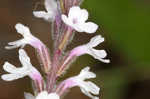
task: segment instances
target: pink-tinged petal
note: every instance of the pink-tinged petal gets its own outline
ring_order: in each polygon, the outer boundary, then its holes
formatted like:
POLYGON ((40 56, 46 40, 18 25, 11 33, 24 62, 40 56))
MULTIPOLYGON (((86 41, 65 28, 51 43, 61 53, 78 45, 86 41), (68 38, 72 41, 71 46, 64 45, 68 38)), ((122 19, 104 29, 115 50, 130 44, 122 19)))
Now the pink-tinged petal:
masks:
POLYGON ((68 17, 71 21, 72 19, 72 21, 74 24, 77 23, 84 23, 88 18, 88 13, 86 9, 82 9, 81 11, 80 7, 76 6, 75 6, 71 8, 70 9, 68 17))
POLYGON ((84 23, 88 18, 88 13, 86 9, 82 9, 82 10, 77 6, 75 6, 71 8, 70 9, 68 17, 73 21, 77 21, 72 23, 79 23, 77 22, 81 23, 84 23))
POLYGON ((68 17, 66 15, 62 15, 61 17, 64 23, 66 24, 72 28, 79 32, 84 32, 80 26, 80 24, 76 23, 75 25, 73 22, 73 20, 72 20, 68 17))
POLYGON ((5 64, 3 66, 4 70, 8 72, 10 74, 6 74, 2 75, 2 79, 6 80, 7 81, 15 80, 19 78, 21 78, 25 76, 29 76, 32 80, 36 80, 40 82, 42 81, 42 78, 40 74, 36 69, 35 66, 34 68, 30 62, 30 59, 26 53, 23 49, 20 49, 19 52, 19 58, 22 64, 22 67, 19 67, 17 68, 13 65, 7 62, 5 62, 5 64))
POLYGON ((88 22, 81 25, 81 26, 84 31, 84 32, 91 33, 95 33, 98 28, 98 25, 92 22, 88 22))
POLYGON ((98 25, 94 24, 96 23, 88 22, 87 23, 85 22, 88 18, 88 11, 85 9, 80 9, 80 7, 78 6, 72 6, 74 7, 70 8, 68 16, 68 18, 64 19, 66 18, 61 18, 64 20, 64 24, 65 23, 74 29, 79 32, 83 32, 92 33, 96 32, 97 28, 98 30, 98 25))
POLYGON ((70 53, 69 57, 72 56, 80 56, 86 53, 87 51, 87 47, 83 45, 82 47, 82 45, 80 46, 79 46, 73 49, 70 53))
MULTIPOLYGON (((26 74, 27 75, 33 80, 41 81, 42 79, 40 72, 34 67, 32 65, 30 61, 30 59, 25 51, 26 50, 20 49, 19 52, 19 57, 21 64, 22 62, 23 67, 21 68, 20 69, 20 73, 22 68, 22 73, 25 72, 24 75, 26 74)), ((19 69, 18 70, 19 72, 19 69)))
POLYGON ((98 25, 94 23, 90 22, 86 22, 88 23, 84 22, 88 19, 88 11, 85 9, 80 9, 80 7, 78 6, 72 6, 74 7, 70 8, 68 16, 68 17, 67 19, 65 15, 62 16, 62 21, 63 19, 64 23, 68 25, 74 29, 79 32, 83 32, 92 33, 96 32, 97 28, 98 30, 98 25))
MULTIPOLYGON (((9 45, 11 46, 6 46, 7 49, 10 49, 19 47, 23 48, 26 44, 28 44, 35 48, 37 51, 40 58, 39 58, 41 62, 44 66, 44 69, 46 72, 49 71, 51 62, 50 60, 51 60, 49 56, 48 48, 44 45, 46 44, 42 44, 44 43, 30 33, 30 31, 28 27, 23 25, 19 23, 19 24, 16 25, 16 28, 18 32, 22 32, 24 33, 19 33, 24 37, 23 39, 8 43, 8 45, 9 45)), ((30 67, 30 65, 29 62, 25 62, 27 63, 23 62, 26 64, 28 64, 30 67)))
POLYGON ((7 49, 11 49, 19 47, 23 48, 26 44, 28 44, 35 48, 36 49, 40 51, 42 47, 47 47, 42 43, 43 42, 39 40, 39 39, 32 35, 28 27, 23 25, 19 23, 17 24, 15 25, 17 26, 15 26, 18 33, 22 35, 24 38, 23 39, 12 42, 9 42, 8 44, 9 46, 4 47, 7 49))
POLYGON ((94 57, 94 58, 99 60, 105 63, 109 63, 111 61, 108 59, 102 59, 104 58, 108 55, 107 54, 105 50, 97 50, 92 47, 95 47, 100 43, 104 41, 104 40, 105 39, 100 36, 96 36, 92 38, 89 43, 79 46, 73 49, 70 53, 67 59, 68 61, 71 57, 76 56, 80 56, 86 54, 88 54, 94 57))
POLYGON ((34 68, 33 67, 32 72, 29 73, 29 77, 33 80, 40 82, 41 82, 42 78, 42 77, 39 71, 36 71, 38 70, 34 68))

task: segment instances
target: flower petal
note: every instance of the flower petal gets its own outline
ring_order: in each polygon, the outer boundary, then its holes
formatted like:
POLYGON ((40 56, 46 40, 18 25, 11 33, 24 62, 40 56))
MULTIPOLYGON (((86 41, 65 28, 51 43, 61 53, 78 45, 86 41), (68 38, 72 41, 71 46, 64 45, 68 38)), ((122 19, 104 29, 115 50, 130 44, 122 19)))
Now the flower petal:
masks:
POLYGON ((95 96, 92 96, 92 94, 97 95, 99 94, 100 88, 95 84, 93 82, 90 81, 81 81, 77 83, 78 83, 81 90, 83 93, 93 99, 95 96), (91 94, 91 93, 93 93, 91 94))
POLYGON ((19 49, 19 57, 21 64, 22 62, 23 67, 28 67, 32 66, 30 62, 30 59, 26 52, 22 49, 19 49))
POLYGON ((23 37, 24 38, 13 42, 9 42, 8 44, 9 46, 4 47, 7 49, 11 49, 19 47, 23 48, 26 44, 28 44, 35 48, 39 48, 39 46, 43 46, 44 45, 39 39, 32 35, 28 27, 23 25, 19 23, 17 25, 16 23, 16 27, 15 25, 17 32, 19 32, 23 37))
POLYGON ((29 28, 28 27, 23 25, 24 24, 19 23, 18 22, 15 26, 16 29, 18 33, 19 33, 24 36, 27 36, 31 34, 29 28))
POLYGON ((91 48, 87 53, 94 57, 94 58, 99 60, 105 63, 109 63, 111 61, 108 59, 102 59, 104 58, 108 55, 107 54, 105 50, 98 50, 91 48))
POLYGON ((84 22, 88 19, 88 11, 85 9, 80 9, 80 7, 78 6, 75 6, 71 7, 69 11, 68 18, 67 18, 64 20, 63 16, 62 19, 63 20, 65 21, 63 22, 70 26, 74 29, 79 32, 83 32, 92 33, 96 32, 97 28, 98 30, 98 25, 92 22, 86 22, 88 23, 84 22))
POLYGON ((55 93, 51 93, 49 94, 47 99, 60 99, 60 97, 55 93))
POLYGON ((42 91, 41 94, 40 92, 36 98, 37 99, 59 99, 59 96, 55 93, 50 93, 49 95, 47 91, 42 91))
POLYGON ((49 12, 55 12, 56 14, 55 10, 57 9, 57 4, 55 0, 45 0, 45 4, 44 2, 46 10, 49 12))
POLYGON ((81 10, 80 7, 76 6, 72 6, 74 7, 71 7, 69 11, 68 18, 70 18, 72 20, 76 17, 77 17, 81 10))
POLYGON ((22 48, 26 45, 26 41, 23 39, 21 39, 16 41, 10 42, 7 44, 10 46, 5 46, 5 49, 9 49, 8 50, 20 47, 22 48))
POLYGON ((52 19, 51 14, 52 13, 48 13, 44 11, 33 11, 33 15, 38 18, 44 18, 45 20, 49 20, 51 17, 52 19))
POLYGON ((96 76, 96 74, 92 72, 89 71, 90 67, 84 67, 86 68, 82 69, 80 73, 77 77, 78 77, 83 80, 91 78, 95 78, 96 76))
POLYGON ((89 87, 88 87, 90 92, 95 95, 98 95, 100 90, 100 89, 97 85, 90 81, 88 81, 86 82, 89 87))
POLYGON ((61 17, 64 23, 68 25, 74 29, 79 32, 84 32, 80 26, 80 24, 73 24, 72 20, 68 17, 66 15, 62 15, 61 17))
POLYGON ((90 81, 86 81, 86 82, 84 81, 83 82, 80 82, 80 88, 82 93, 83 92, 86 95, 93 99, 96 97, 92 95, 92 94, 97 95, 99 94, 100 88, 92 82, 90 81), (91 93, 93 93, 91 94, 91 93))
POLYGON ((71 88, 76 86, 80 87, 81 91, 86 95, 93 99, 98 99, 98 97, 92 95, 92 94, 97 95, 99 94, 100 89, 97 85, 90 81, 85 81, 90 78, 95 78, 96 76, 94 73, 89 71, 89 69, 91 68, 87 67, 83 69, 82 69, 79 75, 72 77, 69 78, 63 81, 60 85, 61 86, 63 85, 64 86, 63 89, 66 90, 69 88, 71 88))
POLYGON ((3 64, 3 69, 8 72, 11 73, 16 73, 17 72, 17 68, 13 65, 8 62, 5 62, 4 66, 3 64))
POLYGON ((82 93, 84 93, 84 94, 92 99, 100 99, 98 98, 100 97, 94 96, 88 92, 84 89, 82 88, 80 88, 82 93))
POLYGON ((86 91, 96 95, 100 94, 99 93, 100 88, 93 83, 89 81, 81 81, 83 82, 78 82, 81 89, 87 90, 86 91))
POLYGON ((37 97, 36 98, 36 99, 48 99, 47 96, 48 98, 48 94, 47 91, 41 91, 43 92, 39 93, 37 97))
POLYGON ((79 21, 82 23, 84 23, 88 18, 88 11, 86 9, 82 9, 78 15, 77 16, 79 17, 79 21))
POLYGON ((84 31, 84 32, 91 33, 95 33, 98 28, 98 25, 92 22, 88 22, 81 25, 81 26, 84 31))
POLYGON ((84 32, 84 31, 80 24, 73 24, 72 27, 73 28, 78 32, 84 32))
POLYGON ((68 19, 66 15, 61 15, 61 18, 64 23, 68 25, 72 25, 71 21, 68 19))
POLYGON ((87 45, 90 47, 95 47, 104 41, 104 39, 105 38, 101 37, 101 35, 98 35, 92 38, 91 39, 89 43, 87 45))
POLYGON ((18 74, 4 74, 0 77, 4 80, 7 81, 11 81, 24 77, 26 75, 18 74))
POLYGON ((72 6, 74 7, 70 8, 69 12, 68 17, 72 20, 76 19, 78 22, 84 23, 88 18, 88 13, 86 9, 82 9, 81 11, 80 7, 76 6, 72 6))

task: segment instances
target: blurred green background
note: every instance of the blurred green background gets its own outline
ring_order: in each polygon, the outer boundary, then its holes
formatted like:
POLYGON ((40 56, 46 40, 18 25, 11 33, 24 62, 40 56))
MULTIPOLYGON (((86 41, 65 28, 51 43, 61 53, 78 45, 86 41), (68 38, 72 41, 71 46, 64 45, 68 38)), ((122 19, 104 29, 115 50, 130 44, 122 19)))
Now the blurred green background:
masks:
MULTIPOLYGON (((100 34, 105 38, 105 42, 98 47, 98 49, 106 49, 108 53, 108 57, 112 62, 109 64, 103 64, 103 63, 93 59, 91 56, 87 55, 81 56, 73 65, 68 71, 62 79, 78 74, 82 68, 86 66, 90 66, 92 71, 97 74, 97 78, 93 80, 97 85, 101 87, 100 95, 100 99, 150 99, 150 91, 149 93, 150 85, 150 48, 149 44, 150 42, 149 36, 150 37, 150 0, 85 0, 81 8, 85 8, 90 12, 89 20, 93 21, 99 25, 100 27, 96 34, 100 34)), ((52 42, 50 32, 50 23, 46 22, 41 19, 33 18, 32 12, 35 6, 41 0, 1 0, 0 7, 0 63, 0 74, 3 74, 2 66, 6 60, 17 66, 21 65, 18 58, 18 54, 17 49, 11 50, 5 50, 3 46, 6 46, 8 42, 16 40, 22 37, 16 33, 14 26, 18 21, 30 27, 33 34, 39 38, 48 46, 52 49, 52 42)), ((0 99, 23 99, 23 91, 31 92, 31 87, 30 80, 27 76, 25 78, 10 82, 7 82, 0 80, 0 99)), ((88 42, 90 38, 95 35, 91 35, 84 33, 76 33, 73 41, 68 49, 71 49, 78 45, 88 42)), ((74 88, 66 95, 65 99, 77 99, 89 99, 81 93, 79 88, 74 88)), ((31 58, 32 62, 39 69, 39 64, 36 58, 33 47, 27 46, 25 48, 31 58)))

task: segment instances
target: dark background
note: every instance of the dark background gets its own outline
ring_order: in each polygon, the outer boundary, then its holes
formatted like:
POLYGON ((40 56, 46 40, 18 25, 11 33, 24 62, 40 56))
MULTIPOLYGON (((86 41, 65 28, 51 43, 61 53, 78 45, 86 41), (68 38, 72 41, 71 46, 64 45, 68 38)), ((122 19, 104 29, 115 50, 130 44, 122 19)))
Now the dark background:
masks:
MULTIPOLYGON (((82 68, 86 66, 90 66, 92 71, 97 74, 97 78, 93 80, 97 85, 101 87, 100 96, 101 99, 150 99, 150 61, 150 45, 149 47, 150 39, 150 0, 85 0, 81 8, 85 8, 90 12, 89 20, 93 21, 99 25, 100 27, 96 34, 100 34, 105 38, 105 42, 98 47, 98 49, 106 49, 108 53, 108 58, 112 60, 110 64, 103 64, 103 63, 93 59, 91 56, 87 55, 81 56, 73 65, 68 71, 62 79, 78 74, 82 68)), ((34 9, 38 10, 40 9, 35 7, 37 4, 43 2, 39 0, 1 0, 0 5, 0 74, 4 73, 2 67, 5 61, 8 61, 13 64, 17 66, 21 65, 18 58, 18 49, 8 50, 4 49, 8 42, 23 38, 19 35, 18 35, 14 27, 16 23, 20 22, 30 27, 32 34, 39 38, 50 48, 52 48, 52 42, 50 32, 50 24, 40 19, 33 17, 32 12, 34 9)), ((10 82, 7 82, 0 80, 0 99, 24 99, 23 92, 32 92, 31 87, 30 80, 27 76, 25 78, 10 82)), ((73 41, 67 49, 71 49, 78 45, 88 42, 90 38, 95 35, 83 33, 76 33, 73 41)), ((81 93, 79 87, 72 89, 64 99, 89 99, 81 93)), ((29 46, 24 47, 27 51, 33 63, 40 71, 39 64, 37 61, 35 53, 33 48, 29 46)))

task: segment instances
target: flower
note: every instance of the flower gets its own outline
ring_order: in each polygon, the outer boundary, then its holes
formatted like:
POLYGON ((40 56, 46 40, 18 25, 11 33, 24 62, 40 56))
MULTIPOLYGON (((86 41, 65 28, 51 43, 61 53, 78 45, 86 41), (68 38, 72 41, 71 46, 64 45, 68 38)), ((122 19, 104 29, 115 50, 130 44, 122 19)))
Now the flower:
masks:
POLYGON ((18 33, 22 35, 24 38, 13 42, 9 42, 8 44, 9 45, 4 48, 9 49, 11 49, 19 47, 23 48, 26 44, 28 44, 35 48, 39 56, 38 58, 41 62, 43 65, 44 69, 46 72, 49 71, 51 63, 50 59, 49 50, 45 45, 46 44, 41 43, 43 42, 39 40, 39 39, 32 35, 28 27, 23 25, 19 23, 18 22, 15 27, 18 33))
POLYGON ((42 91, 41 94, 40 92, 36 98, 37 99, 60 99, 58 95, 55 93, 50 93, 49 95, 47 91, 42 91))
POLYGON ((93 33, 96 32, 97 28, 98 30, 98 25, 94 24, 96 23, 90 22, 85 22, 88 18, 88 14, 87 10, 83 9, 79 9, 81 8, 77 6, 72 6, 74 7, 70 8, 69 12, 68 17, 65 15, 64 14, 61 16, 64 23, 76 30, 76 31, 81 32, 93 33))
POLYGON ((94 37, 90 40, 90 42, 89 43, 79 46, 73 49, 70 53, 69 57, 71 57, 75 55, 76 56, 80 56, 84 54, 88 54, 94 57, 94 58, 106 63, 109 63, 111 61, 108 59, 104 59, 107 55, 106 51, 104 50, 97 50, 92 47, 96 47, 96 46, 104 41, 104 38, 99 35, 98 35, 94 37))
POLYGON ((55 0, 45 0, 45 3, 44 4, 47 11, 48 12, 42 11, 33 11, 33 15, 38 18, 42 18, 47 21, 50 21, 55 19, 57 8, 57 4, 55 0))
POLYGON ((24 38, 13 42, 9 42, 8 44, 9 46, 4 47, 7 49, 11 49, 19 47, 23 48, 26 44, 28 44, 34 47, 34 48, 41 49, 41 46, 45 45, 39 40, 39 39, 32 35, 28 27, 21 24, 22 23, 17 23, 15 26, 16 29, 18 33, 22 35, 24 38))
POLYGON ((104 59, 107 55, 106 51, 104 50, 97 50, 92 47, 96 47, 96 46, 104 41, 104 38, 99 35, 98 35, 94 37, 93 37, 90 41, 89 43, 82 45, 81 45, 77 47, 76 47, 70 51, 68 56, 63 63, 59 69, 57 73, 58 77, 59 76, 63 73, 64 73, 67 68, 68 68, 70 62, 71 63, 73 59, 77 57, 85 54, 88 54, 92 56, 96 59, 105 63, 109 63, 111 61, 108 59, 104 59))
POLYGON ((47 91, 43 91, 41 92, 36 96, 38 97, 34 97, 32 94, 28 93, 24 93, 25 97, 25 99, 60 99, 58 95, 55 93, 50 93, 49 95, 47 91))
POLYGON ((20 49, 19 52, 19 57, 20 61, 23 66, 21 67, 16 68, 16 67, 8 62, 5 62, 4 66, 3 64, 3 69, 9 73, 10 74, 3 74, 1 77, 2 79, 6 81, 10 81, 25 77, 25 76, 29 76, 32 80, 36 80, 40 82, 42 79, 41 75, 40 74, 36 68, 32 66, 31 62, 30 64, 30 59, 26 53, 23 49, 20 49))
POLYGON ((100 99, 97 97, 92 95, 98 95, 100 90, 100 88, 92 82, 90 81, 85 81, 86 79, 95 78, 96 76, 96 74, 92 72, 89 71, 90 68, 88 67, 84 67, 86 68, 82 69, 79 75, 72 77, 68 79, 61 83, 64 85, 64 89, 71 88, 77 86, 79 86, 82 92, 86 95, 93 99, 100 99))

